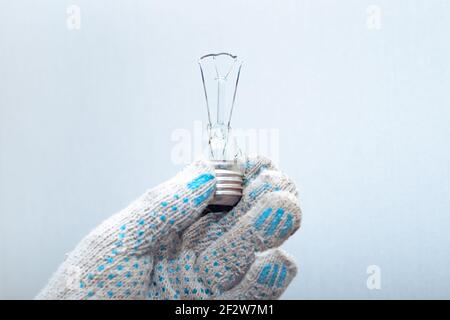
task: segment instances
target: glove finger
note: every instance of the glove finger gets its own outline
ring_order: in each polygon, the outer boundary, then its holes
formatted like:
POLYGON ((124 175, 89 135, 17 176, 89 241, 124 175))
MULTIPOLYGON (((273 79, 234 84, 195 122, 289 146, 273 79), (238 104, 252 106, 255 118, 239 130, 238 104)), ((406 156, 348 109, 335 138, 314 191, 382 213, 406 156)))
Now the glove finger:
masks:
POLYGON ((228 213, 208 213, 193 224, 184 232, 184 244, 189 248, 194 248, 198 253, 202 251, 226 232, 232 228, 241 217, 245 214, 266 194, 271 192, 284 191, 290 192, 297 197, 297 190, 293 181, 284 174, 279 171, 267 169, 264 170, 253 180, 249 184, 244 190, 242 200, 228 213))
POLYGON ((219 297, 220 299, 241 300, 253 300, 278 299, 286 289, 297 273, 297 266, 291 257, 281 249, 271 249, 259 254, 254 262, 240 283, 233 288, 229 290, 219 297))
POLYGON ((282 172, 275 170, 265 170, 261 173, 244 188, 242 199, 228 214, 224 215, 222 219, 219 222, 223 227, 225 231, 231 227, 257 203, 263 196, 272 192, 285 191, 291 193, 293 196, 298 197, 298 192, 294 182, 282 172))
POLYGON ((198 255, 200 253, 210 246, 212 242, 216 241, 224 232, 222 226, 217 222, 222 218, 224 214, 223 212, 209 212, 203 216, 194 223, 187 228, 182 235, 182 250, 193 250, 194 253, 198 255))
POLYGON ((200 271, 213 292, 222 292, 234 286, 246 272, 255 259, 255 253, 280 246, 284 241, 298 229, 300 225, 301 211, 296 197, 285 191, 272 192, 263 196, 257 204, 245 215, 238 220, 237 224, 199 255, 198 261, 201 265, 200 271))
POLYGON ((260 174, 266 170, 276 170, 276 167, 273 162, 269 159, 263 156, 257 156, 255 157, 246 157, 242 164, 243 180, 244 187, 248 185, 252 181, 257 178, 260 174))
MULTIPOLYGON (((227 213, 221 212, 208 212, 185 230, 183 237, 184 241, 183 242, 185 247, 191 249, 195 249, 196 252, 200 252, 208 246, 211 241, 215 241, 225 231, 222 225, 225 226, 225 222, 221 225, 216 223, 227 213)), ((242 164, 241 170, 242 170, 244 178, 244 185, 254 184, 254 180, 257 180, 259 176, 267 170, 274 170, 275 166, 270 159, 260 156, 255 157, 246 157, 242 164)), ((242 207, 241 201, 237 206, 242 207)))

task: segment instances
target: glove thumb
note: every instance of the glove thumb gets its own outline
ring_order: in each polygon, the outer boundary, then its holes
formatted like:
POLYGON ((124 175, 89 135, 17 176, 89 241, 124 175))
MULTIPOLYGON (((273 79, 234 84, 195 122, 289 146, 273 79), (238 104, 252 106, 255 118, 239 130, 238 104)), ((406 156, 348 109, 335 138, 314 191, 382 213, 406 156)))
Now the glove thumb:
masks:
MULTIPOLYGON (((148 191, 131 205, 132 209, 132 215, 126 218, 128 225, 121 227, 125 230, 135 230, 133 238, 138 237, 137 242, 141 238, 142 244, 151 244, 156 240, 173 231, 179 231, 183 230, 198 219, 214 195, 216 180, 214 173, 214 169, 204 161, 200 160, 191 164, 173 178, 166 182, 148 191)), ((129 213, 131 210, 124 210, 129 213)))

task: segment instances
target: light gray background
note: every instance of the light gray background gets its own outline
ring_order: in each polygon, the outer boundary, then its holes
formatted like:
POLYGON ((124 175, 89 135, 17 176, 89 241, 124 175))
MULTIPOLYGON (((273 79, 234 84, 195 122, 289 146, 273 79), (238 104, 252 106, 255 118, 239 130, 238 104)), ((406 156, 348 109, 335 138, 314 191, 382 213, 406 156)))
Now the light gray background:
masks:
POLYGON ((304 216, 302 229, 284 245, 299 264, 299 273, 283 298, 450 298, 450 200, 449 57, 450 3, 446 1, 317 0, 303 1, 220 1, 14 0, 0 0, 0 298, 33 298, 64 257, 89 230, 152 186, 169 178, 181 168, 171 162, 172 132, 178 128, 192 128, 192 121, 206 118, 197 60, 202 54, 228 50, 245 58, 235 117, 235 126, 258 128, 280 128, 280 167, 298 183, 304 216), (71 3, 81 7, 81 30, 71 31, 66 28, 66 9, 71 3), (381 266, 382 290, 368 290, 366 268, 373 264, 381 266), (381 30, 367 28, 367 7, 372 4, 381 7, 381 30))

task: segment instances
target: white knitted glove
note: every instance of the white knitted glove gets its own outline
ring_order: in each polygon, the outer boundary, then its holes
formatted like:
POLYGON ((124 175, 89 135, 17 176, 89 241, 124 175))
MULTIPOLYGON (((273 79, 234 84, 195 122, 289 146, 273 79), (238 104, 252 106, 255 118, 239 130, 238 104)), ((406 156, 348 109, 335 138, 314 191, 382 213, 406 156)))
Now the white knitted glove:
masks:
POLYGON ((203 162, 195 162, 171 180, 147 192, 128 207, 107 220, 93 231, 71 252, 43 290, 38 294, 37 299, 246 299, 274 299, 281 295, 297 272, 295 264, 284 252, 277 248, 299 227, 301 213, 297 200, 297 192, 295 186, 286 176, 275 170, 270 161, 259 158, 245 162, 244 187, 243 198, 233 210, 227 213, 212 213, 205 210, 215 191, 215 179, 213 169, 203 162))

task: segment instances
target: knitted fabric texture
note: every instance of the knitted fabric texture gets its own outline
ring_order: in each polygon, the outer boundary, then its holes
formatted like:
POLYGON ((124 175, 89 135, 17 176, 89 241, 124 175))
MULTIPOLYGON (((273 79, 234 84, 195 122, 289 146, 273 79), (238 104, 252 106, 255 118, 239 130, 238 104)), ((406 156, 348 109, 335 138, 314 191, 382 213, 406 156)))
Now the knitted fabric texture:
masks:
POLYGON ((148 191, 125 209, 114 215, 88 234, 68 256, 52 277, 46 287, 37 295, 36 299, 277 299, 285 290, 298 271, 292 259, 278 247, 299 228, 301 213, 298 203, 296 187, 292 181, 276 169, 269 160, 263 158, 247 159, 244 165, 244 190, 242 200, 229 212, 217 213, 208 211, 207 206, 214 194, 216 181, 213 169, 201 161, 195 162, 171 180, 148 191))

